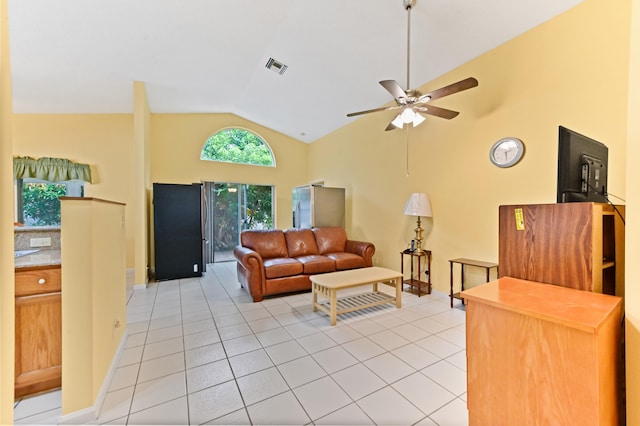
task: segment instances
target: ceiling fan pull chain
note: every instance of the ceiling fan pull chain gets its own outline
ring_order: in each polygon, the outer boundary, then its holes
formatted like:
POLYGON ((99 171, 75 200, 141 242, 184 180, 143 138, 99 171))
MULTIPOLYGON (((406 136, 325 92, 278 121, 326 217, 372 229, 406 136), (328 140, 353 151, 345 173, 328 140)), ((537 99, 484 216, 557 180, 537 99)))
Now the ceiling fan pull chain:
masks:
POLYGON ((406 175, 408 178, 410 174, 409 169, 409 126, 406 126, 406 139, 405 137, 406 143, 406 175))

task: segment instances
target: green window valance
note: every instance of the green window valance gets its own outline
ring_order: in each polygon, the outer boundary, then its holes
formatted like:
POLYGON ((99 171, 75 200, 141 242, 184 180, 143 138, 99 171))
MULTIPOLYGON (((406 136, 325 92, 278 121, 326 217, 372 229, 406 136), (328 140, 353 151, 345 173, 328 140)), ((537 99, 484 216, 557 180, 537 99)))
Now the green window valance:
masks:
POLYGON ((13 162, 14 178, 19 179, 30 178, 43 180, 51 182, 58 182, 72 180, 80 180, 91 183, 92 182, 91 175, 90 166, 86 164, 75 163, 69 160, 65 159, 44 157, 37 159, 29 157, 14 157, 13 162))

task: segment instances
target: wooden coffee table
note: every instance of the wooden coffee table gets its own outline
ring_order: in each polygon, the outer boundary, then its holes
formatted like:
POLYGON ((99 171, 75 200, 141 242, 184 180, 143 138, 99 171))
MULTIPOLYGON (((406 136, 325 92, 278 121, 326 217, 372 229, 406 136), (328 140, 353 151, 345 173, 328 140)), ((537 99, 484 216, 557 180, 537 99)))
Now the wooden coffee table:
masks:
POLYGON ((321 310, 330 316, 331 325, 336 325, 336 314, 341 314, 389 303, 395 303, 397 308, 401 308, 402 282, 402 274, 396 271, 379 267, 363 268, 315 275, 311 276, 313 301, 313 311, 321 310), (365 285, 373 285, 373 291, 340 298, 336 297, 338 290, 365 285), (395 297, 378 290, 378 283, 395 286, 395 297), (318 303, 318 294, 324 295, 329 301, 322 303, 318 303))

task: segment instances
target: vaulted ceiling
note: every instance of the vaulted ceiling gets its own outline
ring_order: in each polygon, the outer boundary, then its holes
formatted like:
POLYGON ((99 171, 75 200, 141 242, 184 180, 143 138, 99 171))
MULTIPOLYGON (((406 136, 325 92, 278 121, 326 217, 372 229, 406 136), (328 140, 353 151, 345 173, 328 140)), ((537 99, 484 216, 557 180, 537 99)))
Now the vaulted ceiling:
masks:
MULTIPOLYGON (((132 113, 133 104, 133 81, 145 82, 151 113, 232 113, 302 141, 311 142, 355 120, 346 113, 382 106, 392 98, 377 82, 389 78, 407 87, 407 15, 402 0, 9 0, 10 44, 14 113, 132 113), (265 67, 270 57, 288 67, 282 75, 265 67)), ((411 88, 418 87, 578 4, 582 0, 418 0, 411 14, 411 88)), ((386 112, 380 119, 384 127, 394 114, 386 112)))

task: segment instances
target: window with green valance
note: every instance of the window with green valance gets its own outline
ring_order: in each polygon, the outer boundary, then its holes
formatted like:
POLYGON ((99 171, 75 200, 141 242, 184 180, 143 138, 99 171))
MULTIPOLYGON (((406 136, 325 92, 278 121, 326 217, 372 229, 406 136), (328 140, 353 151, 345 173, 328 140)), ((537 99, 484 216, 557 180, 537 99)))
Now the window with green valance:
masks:
POLYGON ((14 179, 37 179, 50 182, 61 182, 75 180, 80 180, 91 183, 92 182, 91 175, 90 166, 86 164, 75 163, 67 159, 43 157, 38 159, 27 157, 14 157, 13 161, 14 179))
POLYGON ((15 222, 22 225, 33 226, 59 226, 61 217, 59 197, 65 196, 84 197, 84 186, 86 182, 91 183, 92 179, 89 165, 76 163, 66 159, 44 157, 37 159, 29 157, 14 157, 13 166, 15 182, 16 202, 15 222))

